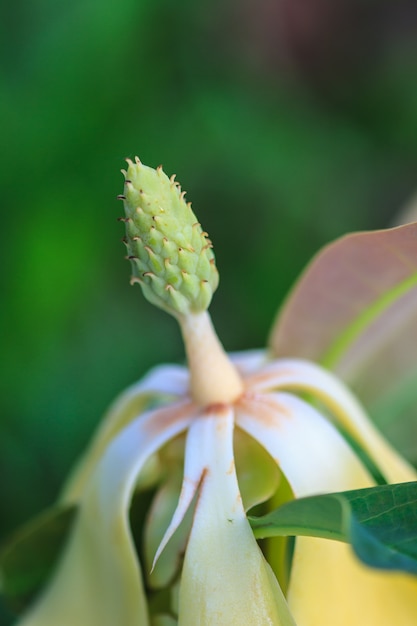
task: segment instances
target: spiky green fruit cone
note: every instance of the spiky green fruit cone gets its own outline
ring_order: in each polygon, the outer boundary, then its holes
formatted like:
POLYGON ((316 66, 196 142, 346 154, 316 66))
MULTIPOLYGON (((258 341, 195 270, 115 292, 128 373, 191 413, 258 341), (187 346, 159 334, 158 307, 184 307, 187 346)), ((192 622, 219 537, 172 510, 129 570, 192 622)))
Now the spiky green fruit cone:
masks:
POLYGON ((129 258, 132 265, 132 283, 139 282, 146 298, 152 303, 176 316, 199 312, 207 309, 219 280, 212 250, 212 244, 198 222, 178 183, 166 176, 161 167, 154 169, 143 165, 137 157, 134 162, 128 160, 128 170, 124 172, 126 180, 123 195, 119 196, 123 201, 125 210, 126 236, 125 241, 129 258))

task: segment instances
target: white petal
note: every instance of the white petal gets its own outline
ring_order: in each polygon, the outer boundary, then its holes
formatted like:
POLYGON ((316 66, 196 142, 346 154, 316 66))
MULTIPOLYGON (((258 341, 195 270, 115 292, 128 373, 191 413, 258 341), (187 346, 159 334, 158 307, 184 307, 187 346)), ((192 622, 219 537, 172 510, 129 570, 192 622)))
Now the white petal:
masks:
POLYGON ((188 426, 193 416, 194 406, 184 401, 181 406, 150 411, 131 423, 111 442, 85 489, 73 531, 56 573, 44 594, 22 622, 20 626, 144 626, 148 623, 146 603, 142 586, 140 569, 130 531, 128 519, 130 500, 137 476, 147 458, 188 426))
POLYGON ((169 526, 156 552, 153 563, 153 568, 161 553, 172 536, 182 521, 190 505, 201 482, 202 477, 204 473, 206 464, 208 460, 201 450, 201 419, 195 418, 195 423, 191 425, 187 434, 185 450, 184 475, 178 505, 175 511, 169 526))
POLYGON ((372 479, 335 427, 315 409, 305 402, 289 393, 278 392, 259 395, 251 401, 242 401, 238 408, 236 422, 239 426, 258 441, 276 461, 284 473, 297 497, 323 492, 338 491, 373 485, 372 479))
POLYGON ((179 626, 294 626, 281 591, 253 536, 243 509, 234 466, 233 443, 233 414, 229 411, 212 415, 202 416, 191 426, 199 443, 198 449, 205 466, 204 474, 184 563, 180 589, 179 626))
POLYGON ((145 409, 150 397, 156 394, 166 395, 183 396, 187 394, 189 378, 187 369, 176 365, 164 365, 153 369, 140 381, 132 385, 119 395, 110 407, 101 422, 86 453, 82 457, 67 484, 61 497, 61 502, 67 504, 76 503, 80 497, 85 484, 111 439, 124 427, 139 415, 145 409))
POLYGON ((273 362, 248 380, 248 385, 252 391, 265 391, 269 389, 284 389, 310 393, 321 400, 339 422, 358 442, 371 457, 383 473, 388 482, 402 482, 417 480, 417 473, 389 444, 370 421, 360 404, 344 384, 328 371, 313 363, 297 359, 282 359, 273 362))

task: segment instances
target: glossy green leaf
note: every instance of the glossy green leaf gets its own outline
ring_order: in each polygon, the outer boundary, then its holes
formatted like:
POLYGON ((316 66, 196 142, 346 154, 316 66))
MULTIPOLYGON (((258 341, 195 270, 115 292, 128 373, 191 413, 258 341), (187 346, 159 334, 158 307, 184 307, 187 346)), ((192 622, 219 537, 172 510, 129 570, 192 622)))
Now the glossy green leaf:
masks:
POLYGON ((410 573, 417 574, 417 482, 404 483, 309 497, 294 500, 261 517, 249 517, 256 538, 301 535, 319 537, 351 543, 358 557, 366 564, 376 568, 404 571, 410 573))
POLYGON ((59 556, 75 515, 77 507, 72 507, 48 509, 16 531, 2 547, 0 551, 0 589, 12 606, 18 609, 23 608, 31 598, 46 582, 59 556))
POLYGON ((417 373, 417 334, 415 330, 417 323, 417 222, 391 229, 347 235, 326 247, 316 256, 303 274, 280 311, 272 331, 270 343, 276 356, 305 358, 315 361, 336 372, 358 391, 360 397, 368 404, 396 387, 406 374, 417 373))

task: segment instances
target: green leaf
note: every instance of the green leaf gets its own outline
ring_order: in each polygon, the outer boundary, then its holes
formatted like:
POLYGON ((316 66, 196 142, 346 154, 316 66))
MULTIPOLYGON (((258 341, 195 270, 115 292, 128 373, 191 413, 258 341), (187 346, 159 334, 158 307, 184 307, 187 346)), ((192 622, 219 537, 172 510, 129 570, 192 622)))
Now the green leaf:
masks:
POLYGON ((55 507, 47 510, 15 532, 3 546, 0 550, 0 590, 16 610, 22 609, 47 581, 58 558, 76 513, 76 506, 61 508, 55 507))
POLYGON ((417 575, 417 482, 409 482, 296 499, 261 517, 248 517, 255 535, 259 539, 268 537, 300 535, 318 537, 351 543, 358 557, 366 564, 376 568, 403 571, 417 575))
POLYGON ((313 260, 299 280, 279 313, 272 332, 270 343, 276 356, 305 358, 318 362, 337 373, 355 389, 361 399, 368 405, 393 388, 413 370, 417 381, 417 335, 414 331, 417 323, 417 222, 391 229, 347 235, 324 248, 313 260))

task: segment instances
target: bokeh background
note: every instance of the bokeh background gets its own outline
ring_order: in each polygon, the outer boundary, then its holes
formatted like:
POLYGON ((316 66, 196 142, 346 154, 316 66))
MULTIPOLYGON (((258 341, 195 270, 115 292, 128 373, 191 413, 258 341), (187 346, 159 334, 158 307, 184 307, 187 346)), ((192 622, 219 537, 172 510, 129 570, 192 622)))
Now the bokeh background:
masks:
MULTIPOLYGON (((302 267, 321 245, 348 231, 388 226, 410 201, 417 187, 417 4, 412 0, 119 0, 30 1, 1 2, 0 30, 1 218, 1 290, 0 539, 32 515, 53 502, 67 472, 89 438, 104 409, 117 393, 157 363, 184 359, 176 322, 152 308, 128 282, 129 270, 120 241, 124 227, 115 220, 123 211, 115 196, 122 191, 123 158, 139 155, 144 163, 175 173, 214 244, 222 283, 212 305, 212 316, 226 348, 235 350, 263 346, 277 308, 302 267)), ((11 623, 6 609, 1 609, 0 624, 11 623)))

